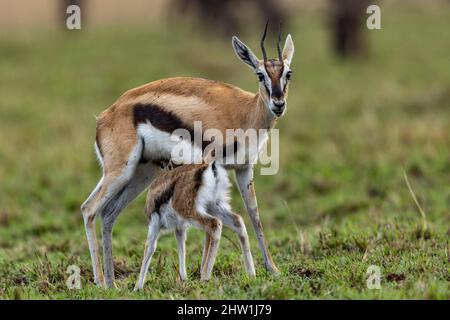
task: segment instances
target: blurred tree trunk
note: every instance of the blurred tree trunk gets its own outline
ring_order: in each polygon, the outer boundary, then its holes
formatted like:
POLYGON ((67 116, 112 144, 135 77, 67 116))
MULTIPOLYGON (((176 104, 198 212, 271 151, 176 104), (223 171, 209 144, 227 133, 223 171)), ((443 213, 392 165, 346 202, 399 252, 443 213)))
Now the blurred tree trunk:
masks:
MULTIPOLYGON (((275 23, 287 20, 287 14, 282 6, 275 0, 173 0, 175 11, 182 15, 191 14, 196 15, 199 23, 202 29, 215 32, 227 36, 234 34, 241 30, 243 26, 248 26, 249 21, 258 21, 259 17, 263 22, 268 18, 275 23), (256 13, 258 17, 249 17, 247 21, 242 21, 242 12, 240 12, 245 5, 246 9, 250 8, 251 13, 256 13)), ((276 28, 269 28, 270 32, 277 32, 276 28)), ((258 27, 263 23, 258 23, 258 27)))
POLYGON ((349 58, 364 55, 367 51, 367 45, 364 30, 366 26, 365 20, 366 16, 366 9, 368 5, 368 0, 331 0, 331 10, 330 10, 333 47, 336 54, 344 58, 349 58))

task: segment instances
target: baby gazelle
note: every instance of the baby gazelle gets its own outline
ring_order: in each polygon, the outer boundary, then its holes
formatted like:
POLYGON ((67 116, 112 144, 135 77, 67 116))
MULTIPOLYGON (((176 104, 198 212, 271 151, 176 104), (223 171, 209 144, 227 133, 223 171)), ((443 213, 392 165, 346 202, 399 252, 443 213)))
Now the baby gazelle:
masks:
POLYGON ((247 234, 246 228, 241 217, 230 210, 228 194, 229 188, 229 182, 226 170, 221 166, 213 162, 209 164, 200 164, 182 165, 171 170, 162 172, 150 185, 146 205, 146 212, 149 216, 149 223, 147 240, 139 278, 135 290, 140 289, 144 286, 145 277, 149 267, 152 256, 156 248, 157 240, 161 230, 175 230, 179 259, 179 273, 182 280, 186 280, 185 251, 186 228, 191 225, 205 230, 206 234, 204 243, 201 267, 201 281, 210 279, 211 274, 218 248, 222 227, 222 223, 235 231, 238 235, 244 258, 245 267, 249 276, 255 276, 255 271, 247 234))

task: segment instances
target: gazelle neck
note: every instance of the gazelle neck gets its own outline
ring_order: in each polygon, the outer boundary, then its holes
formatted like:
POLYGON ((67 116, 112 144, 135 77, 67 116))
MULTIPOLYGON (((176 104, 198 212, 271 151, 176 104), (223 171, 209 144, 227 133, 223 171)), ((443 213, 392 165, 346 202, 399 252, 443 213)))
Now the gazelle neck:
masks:
POLYGON ((268 102, 260 92, 258 91, 255 96, 254 100, 256 116, 254 122, 253 127, 256 129, 265 129, 270 130, 275 126, 277 119, 275 115, 269 110, 268 106, 268 102))

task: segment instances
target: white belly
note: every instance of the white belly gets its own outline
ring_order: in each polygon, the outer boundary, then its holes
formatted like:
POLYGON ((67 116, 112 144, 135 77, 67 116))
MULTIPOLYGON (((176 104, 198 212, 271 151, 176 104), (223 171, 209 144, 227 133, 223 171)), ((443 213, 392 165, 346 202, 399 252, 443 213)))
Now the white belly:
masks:
POLYGON ((144 142, 144 147, 143 154, 146 159, 153 160, 167 159, 177 164, 202 163, 202 149, 189 141, 181 139, 179 136, 157 129, 149 123, 139 124, 138 133, 144 142))
MULTIPOLYGON (((204 155, 201 147, 193 143, 188 139, 182 139, 180 136, 157 129, 149 122, 138 125, 138 133, 144 142, 144 147, 143 154, 146 159, 153 160, 157 160, 166 159, 171 161, 176 164, 202 163, 202 160, 208 155, 204 155)), ((244 139, 238 139, 237 152, 229 152, 223 155, 223 145, 216 146, 216 154, 224 156, 223 161, 218 159, 219 163, 224 164, 228 167, 256 163, 259 155, 265 146, 268 140, 268 132, 258 134, 257 139, 249 142, 244 139)), ((233 145, 232 141, 224 143, 229 146, 233 145)))

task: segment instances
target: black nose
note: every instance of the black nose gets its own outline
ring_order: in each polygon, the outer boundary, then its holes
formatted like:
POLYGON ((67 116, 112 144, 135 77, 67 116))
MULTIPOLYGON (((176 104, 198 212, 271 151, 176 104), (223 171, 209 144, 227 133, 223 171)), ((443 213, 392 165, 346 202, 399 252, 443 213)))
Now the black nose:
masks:
POLYGON ((277 109, 281 109, 285 106, 285 102, 284 101, 280 102, 276 102, 274 101, 273 103, 275 107, 279 108, 277 109))
POLYGON ((283 113, 285 105, 285 102, 277 102, 273 101, 273 103, 274 107, 272 111, 278 116, 281 116, 282 112, 283 113))

